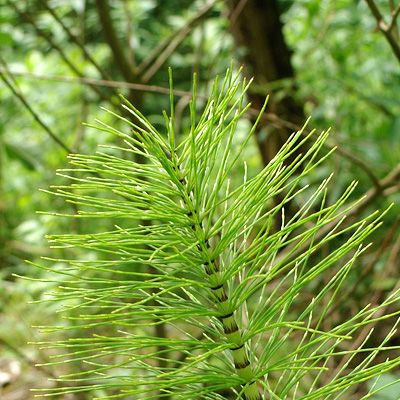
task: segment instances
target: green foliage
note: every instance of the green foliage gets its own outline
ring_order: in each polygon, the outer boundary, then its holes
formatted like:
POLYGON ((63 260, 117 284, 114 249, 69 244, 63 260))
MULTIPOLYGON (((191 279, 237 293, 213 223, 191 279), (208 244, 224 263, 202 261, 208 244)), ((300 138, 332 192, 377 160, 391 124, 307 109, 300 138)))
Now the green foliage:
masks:
MULTIPOLYGON (((376 174, 383 174, 398 163, 398 141, 393 139, 399 135, 398 119, 400 104, 397 94, 399 87, 399 69, 398 64, 384 38, 376 28, 376 22, 365 1, 344 0, 339 2, 314 0, 307 2, 295 2, 285 16, 285 31, 287 40, 296 50, 293 60, 297 72, 296 77, 299 90, 295 95, 305 100, 306 112, 313 115, 315 126, 335 126, 335 135, 331 139, 336 143, 344 146, 353 154, 367 161, 376 174)), ((348 180, 354 179, 347 164, 342 165, 340 175, 348 180)), ((389 2, 377 1, 378 6, 384 15, 390 15, 389 2)), ((364 175, 357 177, 363 187, 365 183, 364 175)))
MULTIPOLYGON (((271 99, 295 99, 312 118, 310 126, 320 129, 335 127, 327 142, 329 146, 339 145, 339 150, 301 180, 300 185, 310 184, 285 207, 286 220, 307 201, 320 181, 333 172, 335 177, 326 193, 325 204, 333 204, 353 180, 359 182, 348 200, 368 195, 349 212, 348 221, 399 200, 398 172, 399 84, 398 64, 365 1, 309 0, 305 2, 278 0, 286 42, 293 51, 291 59, 297 73, 283 81, 263 78, 257 66, 269 51, 255 52, 242 46, 228 28, 230 19, 237 28, 251 1, 244 2, 231 13, 227 12, 229 1, 134 0, 130 1, 32 0, 28 2, 0 0, 0 71, 58 139, 77 153, 93 154, 99 143, 121 146, 121 137, 82 126, 82 122, 99 119, 119 131, 128 132, 127 123, 99 110, 102 105, 115 111, 119 103, 116 93, 121 92, 135 104, 159 132, 164 134, 164 122, 159 109, 168 108, 168 90, 164 89, 167 66, 173 65, 175 73, 175 133, 178 143, 191 127, 187 111, 190 97, 187 92, 193 72, 197 72, 198 110, 202 109, 212 79, 235 58, 245 62, 247 73, 256 75, 257 91, 261 97, 271 92, 271 99), (105 34, 107 27, 113 31, 136 77, 127 80, 105 34), (99 5, 109 4, 110 24, 103 23, 99 18, 99 5), (212 5, 206 13, 200 12, 206 3, 212 5), (141 88, 129 89, 129 84, 143 84, 141 88), (391 170, 389 179, 379 183, 391 170)), ((60 271, 72 270, 64 259, 98 260, 103 254, 92 248, 70 248, 48 249, 43 240, 44 234, 65 232, 89 235, 115 229, 115 218, 55 218, 37 214, 36 210, 52 210, 56 213, 77 213, 81 207, 38 191, 54 182, 54 170, 65 167, 65 151, 32 116, 22 102, 2 79, 0 85, 2 104, 0 115, 0 361, 0 375, 10 372, 6 364, 19 364, 21 368, 7 387, 0 388, 2 400, 33 399, 32 387, 79 386, 80 382, 46 381, 58 375, 88 371, 88 359, 39 367, 54 351, 28 344, 37 340, 31 325, 56 323, 59 319, 54 309, 57 304, 29 304, 30 300, 44 297, 41 290, 50 291, 71 278, 60 274, 55 281, 54 272, 31 268, 24 260, 38 261, 41 254, 58 259, 50 268, 60 271), (43 283, 15 278, 14 274, 39 278, 43 283)), ((369 238, 375 243, 358 258, 344 281, 336 303, 326 317, 322 328, 328 332, 368 303, 378 306, 398 283, 399 224, 397 204, 384 218, 384 225, 369 238)), ((262 167, 257 141, 264 140, 268 132, 286 125, 296 131, 299 119, 292 120, 292 109, 279 109, 271 101, 254 136, 243 149, 241 157, 247 164, 238 163, 232 170, 230 186, 237 189, 246 173, 248 181, 262 167)), ((325 286, 334 270, 329 270, 308 284, 294 301, 291 315, 298 315, 325 286)), ((342 350, 367 339, 366 347, 377 347, 394 322, 389 319, 372 325, 376 329, 367 340, 369 327, 343 342, 342 350)), ((233 153, 240 147, 261 104, 252 98, 253 106, 239 122, 230 146, 233 153)), ((106 324, 89 330, 75 328, 68 331, 72 338, 114 334, 106 324)), ((57 396, 61 400, 89 400, 115 391, 89 390, 73 395, 57 396)), ((337 248, 346 238, 342 235, 326 243, 317 254, 310 255, 314 263, 337 248)), ((374 0, 388 24, 394 13, 395 1, 374 0)), ((139 333, 162 336, 163 329, 174 338, 175 331, 160 324, 139 333)), ((358 386, 346 399, 360 399, 376 378, 358 386)), ((397 400, 397 385, 372 395, 397 400)), ((399 372, 394 371, 379 378, 377 387, 396 379, 399 372)), ((107 154, 131 159, 133 155, 117 149, 106 149, 107 154)), ((136 227, 138 221, 118 219, 118 226, 136 227)), ((52 340, 65 340, 68 332, 61 330, 52 334, 52 340)), ((294 332, 284 348, 293 349, 299 334, 294 332)), ((347 366, 349 371, 364 358, 359 355, 347 366)), ((126 267, 148 272, 142 262, 126 267)), ((328 365, 333 369, 344 363, 337 358, 328 365)), ((118 364, 118 356, 109 355, 107 363, 118 364)), ((59 322, 67 328, 76 321, 72 319, 59 322)), ((393 35, 398 31, 398 19, 392 23, 393 35)), ((104 260, 112 261, 116 256, 104 253, 104 260)), ((395 310, 393 305, 379 310, 390 313, 395 310)), ((322 372, 320 380, 326 383, 330 376, 322 372)), ((398 345, 398 334, 387 344, 398 345)), ((114 194, 102 192, 106 198, 119 198, 114 194)), ((66 185, 67 178, 59 178, 58 185, 66 185)), ((70 316, 75 318, 78 311, 71 307, 70 316)), ((263 228, 261 223, 254 226, 254 233, 263 228)), ((126 372, 117 368, 107 375, 126 372)), ((286 355, 283 350, 276 353, 275 358, 286 355)), ((200 329, 193 329, 192 335, 202 334, 200 329)), ((271 55, 271 63, 276 66, 279 62, 271 55)), ((313 314, 324 312, 322 304, 313 314)), ((79 171, 72 171, 75 178, 81 178, 79 171)), ((97 269, 93 274, 108 277, 97 269)), ((266 210, 277 204, 268 202, 266 210)), ((56 352, 67 351, 60 345, 56 352)), ((385 352, 376 361, 385 360, 385 352)))
POLYGON ((201 115, 197 115, 195 83, 190 107, 190 129, 184 137, 175 135, 174 103, 172 93, 170 115, 164 114, 165 132, 156 129, 143 114, 123 98, 123 107, 130 117, 108 112, 131 127, 129 134, 101 121, 93 127, 116 136, 122 145, 106 145, 95 155, 70 154, 71 169, 60 170, 60 175, 71 180, 71 184, 54 187, 54 194, 79 207, 78 213, 64 216, 82 219, 87 227, 100 219, 112 221, 113 227, 103 232, 68 233, 49 237, 52 246, 71 252, 69 259, 49 260, 50 279, 61 282, 45 301, 59 301, 65 324, 41 328, 65 338, 40 344, 59 351, 48 365, 82 364, 81 370, 64 374, 58 379, 66 385, 45 391, 51 396, 89 391, 97 398, 162 399, 345 399, 360 384, 397 367, 400 361, 389 342, 395 332, 397 321, 378 346, 370 346, 368 340, 372 331, 362 343, 352 346, 353 335, 372 324, 398 315, 399 292, 394 292, 378 306, 368 306, 325 330, 326 323, 357 258, 366 249, 365 240, 380 224, 381 214, 376 212, 354 223, 345 218, 354 205, 346 203, 355 187, 353 182, 332 205, 326 201, 330 176, 313 189, 304 184, 306 177, 330 155, 322 147, 329 133, 302 130, 294 134, 267 166, 254 176, 249 176, 241 155, 256 129, 257 121, 240 144, 234 141, 238 124, 248 108, 244 97, 249 84, 229 70, 221 83, 217 78, 201 115), (301 298, 307 289, 317 284, 322 274, 326 277, 324 285, 308 303, 301 298), (293 213, 285 210, 303 194, 308 197, 293 213), (241 183, 231 177, 244 170, 241 183), (328 243, 334 246, 327 255, 323 250, 328 243), (382 312, 388 307, 395 307, 391 314, 382 312))
POLYGON ((400 383, 395 375, 389 373, 385 373, 369 385, 372 393, 376 391, 370 398, 373 400, 390 400, 396 398, 400 392, 400 383))

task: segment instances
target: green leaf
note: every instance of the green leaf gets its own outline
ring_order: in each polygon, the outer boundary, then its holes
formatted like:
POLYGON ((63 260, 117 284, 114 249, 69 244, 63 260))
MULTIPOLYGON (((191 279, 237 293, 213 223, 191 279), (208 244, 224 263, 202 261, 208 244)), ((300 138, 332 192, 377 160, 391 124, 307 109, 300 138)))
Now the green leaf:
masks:
POLYGON ((38 164, 34 157, 30 155, 28 151, 20 146, 17 146, 11 143, 5 141, 4 145, 6 152, 9 157, 17 160, 23 164, 27 169, 32 170, 37 170, 38 168, 38 164))

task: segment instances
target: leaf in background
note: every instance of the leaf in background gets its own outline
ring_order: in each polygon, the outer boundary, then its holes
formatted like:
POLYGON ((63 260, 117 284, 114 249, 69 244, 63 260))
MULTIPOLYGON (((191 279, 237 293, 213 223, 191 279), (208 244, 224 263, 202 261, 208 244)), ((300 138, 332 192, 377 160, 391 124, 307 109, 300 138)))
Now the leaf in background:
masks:
POLYGON ((12 36, 8 33, 4 32, 0 32, 0 45, 8 45, 12 43, 12 36))
POLYGON ((9 157, 17 160, 21 162, 27 169, 32 170, 37 170, 39 165, 37 161, 32 157, 26 149, 21 148, 21 146, 15 146, 15 145, 11 143, 5 142, 5 144, 4 144, 6 152, 9 157))
POLYGON ((400 388, 400 382, 398 378, 394 375, 389 373, 385 373, 378 378, 368 382, 368 386, 371 392, 379 391, 368 398, 371 400, 391 400, 399 398, 400 388))

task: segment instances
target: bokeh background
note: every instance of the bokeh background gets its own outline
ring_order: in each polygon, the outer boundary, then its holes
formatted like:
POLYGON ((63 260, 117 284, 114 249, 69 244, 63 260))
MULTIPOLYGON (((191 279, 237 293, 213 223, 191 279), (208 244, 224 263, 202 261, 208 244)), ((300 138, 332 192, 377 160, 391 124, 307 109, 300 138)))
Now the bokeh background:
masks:
MULTIPOLYGON (((45 340, 46 336, 32 326, 58 324, 56 308, 40 302, 43 294, 56 286, 48 272, 33 265, 40 264, 40 257, 62 257, 62 250, 50 249, 44 237, 49 233, 85 231, 78 220, 55 218, 39 212, 75 212, 74 207, 39 190, 64 183, 63 176, 56 176, 56 170, 66 168, 69 152, 94 153, 98 145, 112 143, 117 139, 84 126, 98 118, 117 127, 119 123, 100 108, 118 110, 118 94, 122 93, 156 125, 162 126, 161 110, 168 108, 168 66, 173 67, 177 134, 185 134, 193 73, 197 74, 199 96, 205 96, 215 75, 223 73, 232 62, 236 69, 242 64, 244 76, 255 78, 249 97, 252 107, 239 129, 246 130, 267 94, 271 100, 254 139, 245 153, 251 171, 257 171, 270 160, 290 133, 300 128, 310 115, 309 128, 324 130, 331 127, 329 146, 338 148, 329 160, 310 177, 311 184, 330 171, 335 173, 334 183, 328 196, 333 202, 352 180, 360 182, 353 198, 365 196, 352 212, 354 218, 395 203, 372 239, 374 243, 358 262, 357 267, 346 283, 346 295, 331 315, 332 324, 368 303, 377 304, 399 286, 400 224, 398 204, 400 197, 400 80, 399 1, 315 0, 292 1, 288 0, 162 0, 0 0, 0 359, 0 400, 21 400, 34 398, 30 388, 57 385, 52 379, 64 371, 62 365, 40 365, 49 361, 50 352, 30 343, 45 340)), ((375 400, 399 400, 400 385, 393 385, 375 396, 375 400)), ((376 343, 384 336, 393 321, 377 326, 376 343)), ((90 399, 102 393, 63 396, 63 399, 90 399)), ((400 378, 393 373, 384 375, 381 385, 400 378)), ((391 345, 400 345, 398 333, 392 338, 391 345)), ((362 341, 369 332, 364 332, 355 340, 362 341)))

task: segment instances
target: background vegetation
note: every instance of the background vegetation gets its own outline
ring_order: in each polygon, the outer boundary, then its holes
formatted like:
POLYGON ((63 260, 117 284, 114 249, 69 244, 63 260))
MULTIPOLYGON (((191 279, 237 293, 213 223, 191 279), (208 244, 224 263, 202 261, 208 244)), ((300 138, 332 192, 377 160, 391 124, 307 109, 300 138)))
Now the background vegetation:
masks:
MULTIPOLYGON (((327 199, 333 202, 352 180, 360 181, 353 197, 366 196, 351 216, 358 217, 394 202, 395 206, 385 218, 384 225, 373 237, 374 244, 359 260, 354 272, 346 282, 346 294, 330 316, 332 325, 366 304, 379 304, 385 296, 399 287, 400 221, 398 217, 400 188, 400 48, 397 22, 400 6, 396 1, 313 0, 297 1, 278 0, 265 2, 253 0, 200 1, 170 0, 66 1, 62 0, 0 1, 0 97, 0 321, 0 398, 7 400, 31 399, 29 388, 55 384, 47 381, 63 371, 61 366, 34 366, 47 362, 51 353, 26 343, 44 339, 30 326, 57 323, 57 314, 47 305, 27 303, 39 299, 56 284, 22 280, 14 275, 25 275, 46 280, 46 273, 29 266, 24 260, 37 262, 40 256, 63 257, 62 250, 48 249, 44 236, 49 233, 84 232, 88 228, 77 220, 55 219, 35 211, 75 212, 74 207, 38 191, 63 182, 63 178, 55 176, 55 170, 66 167, 66 155, 70 152, 93 153, 99 144, 113 143, 117 138, 87 128, 81 124, 99 118, 118 127, 119 122, 103 113, 99 107, 118 108, 118 93, 122 93, 157 126, 162 126, 161 111, 169 106, 167 66, 173 66, 176 101, 176 132, 183 135, 189 123, 187 116, 193 71, 197 73, 199 95, 204 95, 215 75, 223 73, 233 59, 235 65, 244 64, 244 74, 254 77, 255 83, 248 96, 253 105, 239 127, 238 141, 254 119, 266 95, 272 96, 254 141, 245 153, 250 171, 257 171, 271 159, 288 135, 299 127, 308 116, 312 116, 310 126, 322 129, 332 126, 329 146, 338 146, 329 162, 315 171, 310 184, 330 170, 335 172, 335 184, 327 199)), ((398 399, 399 387, 393 386, 380 394, 376 399, 398 399)), ((393 322, 377 327, 374 339, 378 344, 393 322)), ((355 341, 362 342, 370 331, 364 331, 355 341)), ((392 338, 392 345, 400 345, 398 334, 392 338)), ((385 379, 390 382, 397 377, 388 374, 385 379)), ((86 257, 97 257, 87 252, 86 257)))

